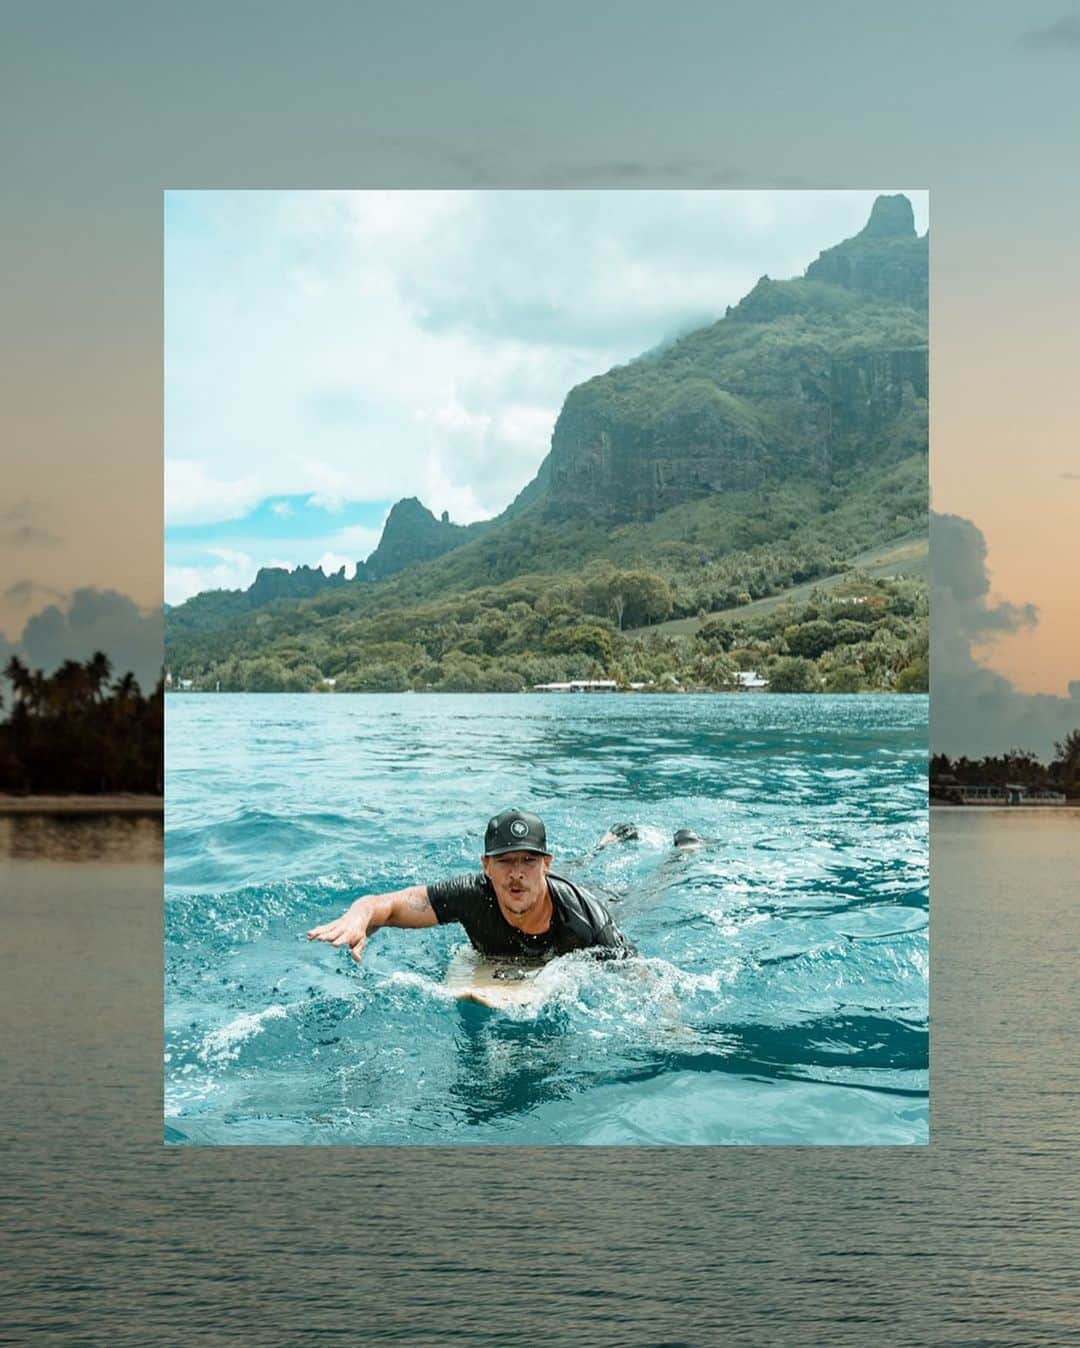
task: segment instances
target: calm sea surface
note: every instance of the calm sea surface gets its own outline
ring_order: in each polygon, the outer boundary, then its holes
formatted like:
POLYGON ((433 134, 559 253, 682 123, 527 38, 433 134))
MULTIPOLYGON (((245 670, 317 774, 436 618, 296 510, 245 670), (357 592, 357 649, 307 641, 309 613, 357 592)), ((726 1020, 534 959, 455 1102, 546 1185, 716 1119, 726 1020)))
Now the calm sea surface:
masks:
POLYGON ((150 821, 6 821, 0 828, 0 1000, 3 1089, 0 1093, 0 1340, 13 1343, 190 1344, 402 1343, 624 1345, 1057 1345, 1076 1342, 1077 1146, 1078 891, 1080 812, 933 811, 931 823, 932 1114, 929 1147, 475 1148, 162 1147, 162 952, 160 830, 150 821))
POLYGON ((208 696, 170 698, 167 729, 165 863, 165 1112, 170 1143, 520 1144, 925 1143, 928 1131, 926 698, 836 697, 208 696), (460 926, 378 935, 358 969, 347 952, 305 942, 302 933, 365 894, 477 869, 485 820, 508 803, 541 812, 557 855, 554 867, 602 893, 641 956, 615 965, 571 957, 544 971, 544 1004, 507 1015, 453 1002, 442 985, 449 957, 466 939, 460 926), (592 847, 611 822, 636 822, 641 839, 596 853, 592 847), (698 851, 676 852, 671 836, 688 825, 707 841, 698 851))

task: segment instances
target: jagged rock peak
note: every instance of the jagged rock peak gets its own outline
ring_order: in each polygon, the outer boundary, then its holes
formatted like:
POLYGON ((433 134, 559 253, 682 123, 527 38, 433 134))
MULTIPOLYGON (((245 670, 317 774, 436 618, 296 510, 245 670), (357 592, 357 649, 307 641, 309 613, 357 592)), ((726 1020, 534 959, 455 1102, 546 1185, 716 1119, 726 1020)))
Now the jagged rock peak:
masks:
POLYGON ((308 598, 328 588, 336 588, 345 584, 345 566, 328 576, 320 566, 300 565, 292 571, 279 567, 263 567, 259 569, 255 580, 246 592, 250 605, 257 608, 277 598, 308 598))
POLYGON ((858 234, 824 251, 806 270, 805 278, 869 295, 879 300, 894 301, 925 312, 928 296, 928 234, 917 236, 911 202, 902 194, 877 197, 866 226, 858 234))
POLYGON ((382 579, 416 562, 428 560, 449 550, 465 538, 466 527, 453 524, 445 510, 438 519, 416 496, 398 500, 389 511, 378 547, 365 562, 360 562, 357 567, 356 579, 367 580, 382 579))
POLYGON ((914 212, 910 201, 903 193, 893 195, 879 195, 874 202, 868 222, 861 232, 860 237, 908 237, 915 235, 914 212))
POLYGON ((396 526, 412 523, 435 523, 435 518, 433 514, 416 496, 399 499, 391 508, 386 521, 387 528, 392 524, 396 526))

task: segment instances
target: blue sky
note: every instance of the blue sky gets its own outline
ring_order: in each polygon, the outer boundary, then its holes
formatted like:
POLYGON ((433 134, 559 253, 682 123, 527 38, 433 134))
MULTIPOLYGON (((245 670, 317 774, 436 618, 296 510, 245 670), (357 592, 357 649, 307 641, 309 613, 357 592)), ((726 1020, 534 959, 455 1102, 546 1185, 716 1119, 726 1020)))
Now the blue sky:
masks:
POLYGON ((174 604, 206 588, 240 588, 250 584, 259 566, 282 566, 291 570, 300 565, 321 566, 327 574, 345 565, 347 578, 353 576, 356 562, 364 559, 377 543, 385 518, 393 502, 328 501, 314 496, 297 495, 267 498, 241 517, 220 521, 166 526, 165 543, 169 571, 165 600, 174 604))

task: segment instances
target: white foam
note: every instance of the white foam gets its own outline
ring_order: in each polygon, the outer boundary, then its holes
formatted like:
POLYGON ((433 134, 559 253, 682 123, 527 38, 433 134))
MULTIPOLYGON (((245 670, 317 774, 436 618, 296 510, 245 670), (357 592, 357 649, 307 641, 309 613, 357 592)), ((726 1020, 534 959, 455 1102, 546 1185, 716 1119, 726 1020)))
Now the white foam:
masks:
MULTIPOLYGON (((716 995, 733 983, 744 963, 736 957, 708 973, 689 973, 664 959, 637 956, 617 961, 598 961, 586 951, 555 958, 539 970, 533 981, 537 996, 521 1004, 502 1007, 502 1014, 517 1020, 534 1020, 554 1005, 578 1012, 596 1025, 621 1024, 641 1017, 649 1021, 657 1011, 668 1014, 686 997, 702 993, 716 995)), ((441 982, 416 972, 400 970, 389 975, 384 986, 411 988, 430 998, 445 1002, 455 1001, 458 994, 441 982)))
POLYGON ((267 1021, 285 1018, 288 1013, 286 1006, 273 1004, 260 1012, 242 1014, 225 1026, 206 1033, 198 1056, 203 1062, 235 1060, 242 1044, 262 1031, 267 1021))
POLYGON ((442 983, 415 972, 399 970, 391 973, 386 982, 387 986, 412 987, 431 997, 445 1001, 454 1001, 457 995, 442 983))

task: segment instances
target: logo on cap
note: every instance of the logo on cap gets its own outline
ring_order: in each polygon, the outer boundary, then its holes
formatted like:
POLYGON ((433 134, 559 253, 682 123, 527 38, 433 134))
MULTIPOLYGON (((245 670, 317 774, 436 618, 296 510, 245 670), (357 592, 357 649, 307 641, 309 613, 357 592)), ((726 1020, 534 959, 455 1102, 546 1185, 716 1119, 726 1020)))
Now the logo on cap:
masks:
POLYGON ((525 820, 517 819, 510 823, 510 831, 513 836, 518 838, 522 838, 528 835, 529 827, 525 820))

